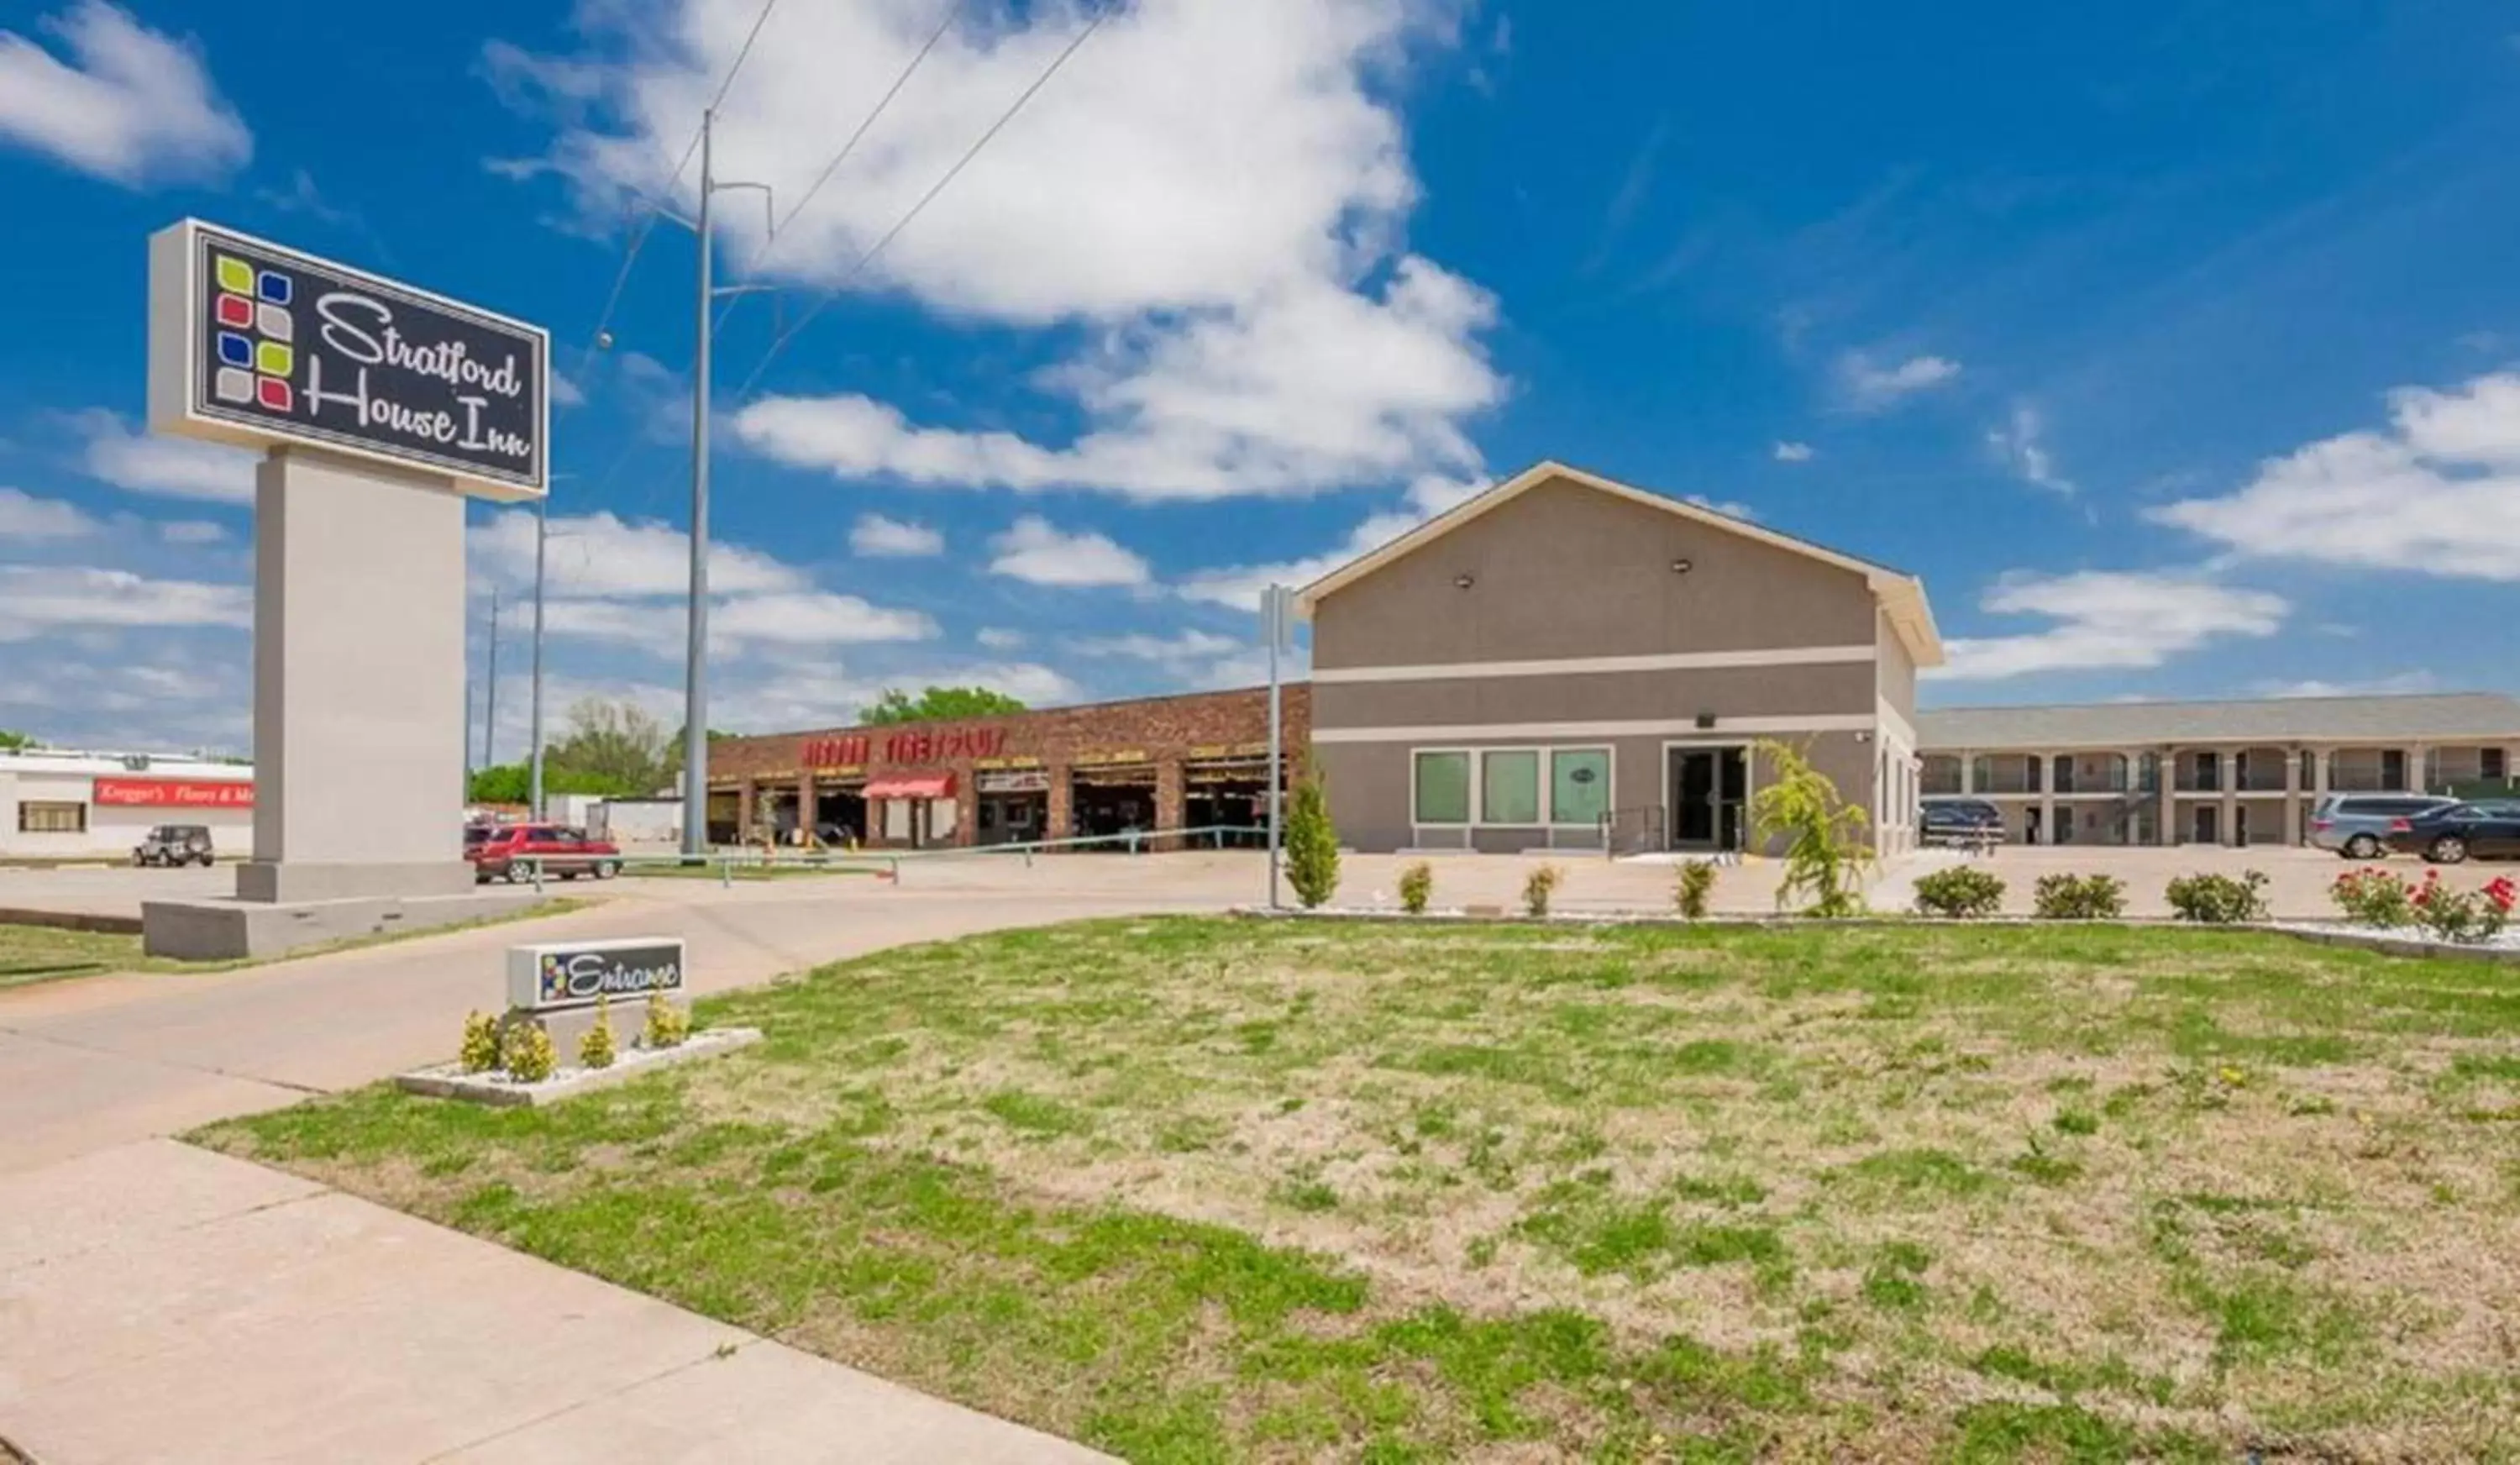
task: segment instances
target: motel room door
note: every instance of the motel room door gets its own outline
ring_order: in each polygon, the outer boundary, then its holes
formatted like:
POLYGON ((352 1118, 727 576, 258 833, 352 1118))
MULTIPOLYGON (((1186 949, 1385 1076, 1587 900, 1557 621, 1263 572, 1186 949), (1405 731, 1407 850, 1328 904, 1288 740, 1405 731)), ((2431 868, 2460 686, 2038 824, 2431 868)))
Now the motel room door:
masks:
POLYGON ((1676 746, 1667 750, 1668 825, 1673 849, 1737 851, 1746 847, 1747 749, 1737 746, 1676 746))

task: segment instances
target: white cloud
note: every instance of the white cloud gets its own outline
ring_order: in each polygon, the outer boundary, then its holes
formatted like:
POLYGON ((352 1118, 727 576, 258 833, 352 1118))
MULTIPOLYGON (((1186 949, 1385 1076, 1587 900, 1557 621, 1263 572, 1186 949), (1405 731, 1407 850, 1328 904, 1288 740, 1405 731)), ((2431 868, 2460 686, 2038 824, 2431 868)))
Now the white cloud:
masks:
POLYGON ((869 512, 859 516, 852 528, 849 541, 853 554, 868 557, 922 557, 940 555, 945 548, 943 534, 922 524, 893 519, 881 514, 869 512))
POLYGON ((158 179, 216 180, 244 165, 252 154, 252 136, 231 106, 223 100, 195 48, 143 25, 124 11, 102 0, 77 0, 68 10, 40 22, 38 28, 59 40, 67 60, 25 34, 0 29, 0 135, 84 172, 133 189, 158 179))
MULTIPOLYGON (((921 613, 879 607, 855 597, 810 590, 711 599, 709 638, 712 654, 737 655, 767 648, 827 646, 928 640, 939 634, 932 619, 921 613)), ((664 659, 682 658, 688 647, 688 624, 685 604, 668 599, 547 599, 545 609, 546 635, 556 639, 602 642, 627 645, 664 659)), ((518 606, 518 619, 530 612, 518 606)))
POLYGON ((1852 404, 1860 410, 1876 410, 1892 406, 1908 397, 1950 382, 1961 373, 1960 363, 1941 356, 1919 355, 1891 366, 1882 366, 1863 352, 1849 351, 1839 358, 1838 367, 1841 384, 1852 404))
POLYGON ((2047 631, 2001 637, 1947 640, 1948 664, 1923 674, 1935 680, 1989 681, 2054 671, 2152 667, 2222 638, 2269 638, 2282 626, 2290 607, 2282 598, 2270 593, 2220 586, 2194 576, 2174 573, 2084 571, 2052 576, 2017 571, 2002 577, 1979 603, 1989 614, 2033 616, 2056 623, 2047 631))
POLYGON ((2264 463, 2249 485, 2226 496, 2189 499, 2148 511, 2148 516, 2219 542, 2239 556, 2278 558, 2501 581, 2520 580, 2520 374, 2481 376, 2449 392, 2411 386, 2390 393, 2390 426, 2328 437, 2264 463))
POLYGON ((1777 462, 1792 464, 1799 464, 1813 461, 1817 451, 1807 442, 1780 440, 1774 443, 1771 454, 1777 462))
MULTIPOLYGON (((1032 383, 1085 422, 1072 442, 912 421, 895 406, 861 395, 765 398, 737 413, 738 439, 786 464, 929 483, 1104 490, 1146 499, 1304 493, 1479 464, 1462 424, 1504 392, 1480 339, 1496 313, 1488 293, 1401 244, 1418 192, 1387 77, 1415 46, 1453 43, 1457 10, 1445 0, 1280 0, 1261 6, 1148 0, 1104 10, 1101 27, 1013 121, 859 277, 847 273, 1077 33, 1085 6, 998 9, 952 28, 833 180, 767 249, 755 219, 734 217, 733 251, 756 270, 796 282, 897 291, 955 321, 1078 329, 1074 353, 1032 383)), ((758 12, 698 0, 672 0, 662 27, 681 44, 661 47, 629 32, 650 12, 604 6, 585 58, 529 58, 507 47, 484 60, 561 122, 549 164, 573 183, 588 217, 613 218, 627 191, 662 192, 707 99, 758 12)), ((799 199, 932 27, 934 11, 919 5, 784 7, 771 21, 720 120, 720 168, 799 199)))
POLYGON ((52 633, 82 628, 247 627, 251 624, 252 597, 250 587, 151 579, 125 571, 91 567, 0 565, 0 642, 23 642, 52 633))
POLYGON ((1721 514, 1739 519, 1754 521, 1759 517, 1756 511, 1751 506, 1739 501, 1718 500, 1702 494, 1688 494, 1684 497, 1686 502, 1721 514))
POLYGON ((1152 577, 1146 559, 1102 535, 1091 532, 1066 533, 1038 515, 1025 515, 991 541, 990 572, 1037 585, 1069 588, 1145 586, 1152 577))
POLYGON ((196 546, 222 543, 228 538, 228 532, 224 526, 214 522, 200 520, 161 521, 156 529, 162 542, 171 545, 196 546))
POLYGON ((2045 424, 2042 415, 2028 403, 2015 406, 2007 424, 1990 429, 1985 437, 1990 448, 2002 463, 2027 484, 2069 497, 2077 492, 2076 485, 2056 470, 2052 458, 2043 442, 2045 424))
MULTIPOLYGON (((545 584, 550 598, 662 597, 688 595, 691 547, 686 532, 656 521, 625 521, 608 511, 587 515, 553 517, 548 526, 545 584)), ((468 555, 473 570, 509 590, 530 589, 534 564, 534 515, 526 510, 504 510, 472 527, 468 533, 468 555)), ((709 576, 712 596, 780 593, 812 589, 806 573, 759 551, 713 538, 710 546, 709 576)))
MULTIPOLYGON (((931 685, 975 686, 1006 693, 1036 707, 1073 701, 1082 693, 1077 684, 1053 668, 1033 663, 1002 662, 916 667, 897 673, 867 675, 827 659, 772 665, 732 679, 712 694, 711 725, 748 732, 775 732, 849 725, 887 688, 916 688, 931 685)), ((680 695, 674 695, 671 718, 680 719, 680 695)))
POLYGON ((2338 681, 2319 679, 2260 681, 2251 688, 2252 694, 2264 697, 2333 697, 2416 694, 2440 690, 2442 684, 2430 671, 2416 670, 2375 678, 2338 681))
POLYGON ((979 630, 975 637, 976 643, 984 648, 1003 651, 1016 649, 1026 644, 1027 639, 1022 632, 1011 629, 990 627, 979 630))
POLYGON ((0 539, 54 540, 81 538, 95 533, 102 527, 99 521, 72 504, 63 501, 37 498, 12 487, 0 487, 0 539))
POLYGON ((566 376, 554 372, 549 378, 549 388, 553 406, 565 409, 583 406, 587 400, 585 391, 566 376))
POLYGON ((1248 649, 1248 642, 1193 629, 1186 629, 1168 638, 1140 633, 1071 640, 1069 649, 1086 656, 1116 657, 1169 664, 1204 660, 1248 649))
POLYGON ((90 476, 133 493, 249 506, 254 500, 257 458, 251 451, 202 441, 133 431, 120 417, 108 409, 92 409, 70 415, 69 423, 86 438, 84 468, 90 476))

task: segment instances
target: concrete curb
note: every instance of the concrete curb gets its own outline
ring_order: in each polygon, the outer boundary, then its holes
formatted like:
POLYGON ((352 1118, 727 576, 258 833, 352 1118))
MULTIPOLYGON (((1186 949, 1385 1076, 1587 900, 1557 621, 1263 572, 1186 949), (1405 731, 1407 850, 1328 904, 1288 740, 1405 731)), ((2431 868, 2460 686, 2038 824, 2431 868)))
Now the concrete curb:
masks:
POLYGON ((611 1067, 603 1069, 563 1068, 550 1080, 530 1085, 516 1084, 492 1074, 467 1074, 453 1063, 397 1075, 395 1083, 402 1090, 430 1097, 460 1099, 497 1107, 539 1107, 626 1082, 651 1072, 734 1051, 760 1042, 762 1034, 754 1028, 703 1029, 672 1048, 627 1047, 611 1067))
POLYGON ((30 908, 0 908, 0 925, 17 925, 114 935, 142 935, 142 922, 140 917, 30 908))
POLYGON ((2256 928, 2318 945, 2365 950, 2398 956, 2440 956, 2491 963, 2520 964, 2520 947, 2471 946, 2439 941, 2419 936, 2384 936, 2344 929, 2325 930, 2292 925, 2269 924, 2256 928))

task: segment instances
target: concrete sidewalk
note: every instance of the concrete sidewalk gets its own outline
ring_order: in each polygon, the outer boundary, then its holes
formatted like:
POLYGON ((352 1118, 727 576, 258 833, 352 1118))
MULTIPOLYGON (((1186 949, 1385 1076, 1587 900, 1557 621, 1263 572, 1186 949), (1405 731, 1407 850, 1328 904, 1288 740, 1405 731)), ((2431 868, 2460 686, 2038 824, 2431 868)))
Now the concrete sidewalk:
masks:
POLYGON ((1109 1457, 817 1358, 646 1297, 267 1169, 162 1140, 143 1140, 0 1179, 0 1429, 40 1465, 120 1462, 1078 1462, 1109 1457))

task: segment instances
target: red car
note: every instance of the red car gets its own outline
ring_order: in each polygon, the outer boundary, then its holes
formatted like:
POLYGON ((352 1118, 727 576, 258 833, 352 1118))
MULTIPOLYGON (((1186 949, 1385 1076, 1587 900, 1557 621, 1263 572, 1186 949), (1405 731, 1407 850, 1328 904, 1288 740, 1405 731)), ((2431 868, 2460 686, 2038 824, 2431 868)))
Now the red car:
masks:
POLYGON ((503 878, 511 882, 530 878, 536 866, 546 875, 571 881, 582 874, 605 880, 619 872, 619 852, 615 844, 568 826, 530 823, 467 828, 466 857, 474 866, 477 884, 503 878))

